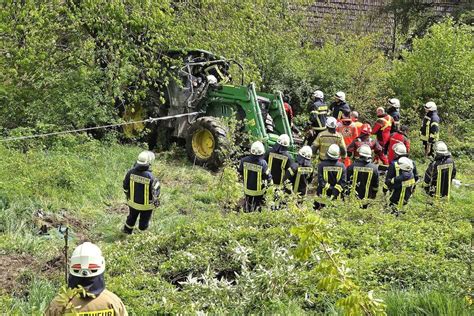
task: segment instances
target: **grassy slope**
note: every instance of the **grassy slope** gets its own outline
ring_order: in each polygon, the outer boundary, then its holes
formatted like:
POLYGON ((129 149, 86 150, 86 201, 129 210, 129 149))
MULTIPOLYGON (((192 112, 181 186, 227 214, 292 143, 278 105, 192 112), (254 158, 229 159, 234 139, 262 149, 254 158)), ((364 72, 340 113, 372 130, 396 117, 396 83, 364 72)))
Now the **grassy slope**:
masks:
MULTIPOLYGON (((220 204, 225 197, 238 195, 240 191, 225 178, 189 164, 180 149, 159 155, 154 167, 163 185, 162 205, 155 213, 150 231, 125 238, 119 232, 126 215, 121 188, 122 176, 132 164, 140 148, 112 145, 108 148, 94 141, 43 151, 31 150, 26 154, 0 147, 0 156, 3 163, 0 170, 0 224, 0 252, 4 261, 23 262, 23 267, 0 272, 12 276, 6 292, 0 295, 0 311, 10 314, 30 314, 43 309, 55 294, 63 279, 59 261, 63 244, 62 237, 52 228, 48 236, 38 236, 37 231, 41 223, 32 213, 41 208, 52 223, 67 222, 73 227, 72 247, 83 239, 99 243, 107 258, 107 286, 121 297, 131 312, 141 315, 156 311, 160 312, 231 311, 238 313, 262 312, 299 313, 335 313, 334 298, 318 290, 315 285, 318 276, 310 270, 311 264, 298 263, 290 253, 297 240, 289 234, 290 227, 298 224, 299 218, 285 211, 244 214, 223 211, 220 204)), ((335 246, 341 248, 361 285, 386 298, 389 314, 439 313, 457 315, 467 312, 463 297, 470 283, 468 271, 472 210, 473 193, 466 188, 453 191, 451 204, 439 203, 429 207, 420 189, 410 204, 407 214, 398 218, 383 212, 382 201, 365 211, 345 205, 325 209, 321 214, 332 228, 335 246)), ((458 163, 460 179, 466 182, 474 182, 472 163, 458 163)))

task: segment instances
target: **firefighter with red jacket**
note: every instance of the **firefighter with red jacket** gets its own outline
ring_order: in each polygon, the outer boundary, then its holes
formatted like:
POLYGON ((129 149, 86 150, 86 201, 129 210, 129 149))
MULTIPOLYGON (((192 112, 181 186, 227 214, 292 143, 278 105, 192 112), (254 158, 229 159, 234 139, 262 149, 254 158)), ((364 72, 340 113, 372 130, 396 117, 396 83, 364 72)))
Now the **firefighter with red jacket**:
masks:
POLYGON ((356 111, 352 111, 350 115, 351 118, 355 125, 357 129, 357 138, 360 134, 362 129, 363 123, 359 121, 359 113, 356 111))
POLYGON ((405 145, 407 153, 409 152, 410 148, 410 141, 407 136, 408 131, 408 127, 404 125, 397 131, 391 134, 389 143, 388 148, 388 158, 389 164, 394 160, 396 155, 394 151, 394 147, 396 144, 401 143, 405 145))
POLYGON ((423 120, 421 130, 420 128, 421 139, 425 148, 425 157, 431 156, 432 152, 432 146, 439 138, 439 127, 440 119, 438 115, 436 103, 432 102, 427 102, 424 107, 426 114, 423 120))
POLYGON ((388 165, 388 160, 384 153, 383 154, 383 149, 378 142, 370 138, 371 132, 371 128, 369 124, 363 124, 360 136, 353 140, 353 142, 348 146, 347 150, 350 155, 355 159, 359 158, 359 154, 358 150, 361 146, 365 144, 369 146, 375 154, 375 156, 378 160, 382 162, 383 165, 388 165))
POLYGON ((375 123, 372 131, 372 135, 376 135, 378 141, 384 150, 384 154, 386 151, 386 147, 388 144, 390 138, 392 122, 393 121, 392 117, 385 113, 385 111, 382 107, 378 107, 376 112, 378 118, 375 123))
POLYGON ((438 198, 445 197, 449 199, 452 179, 454 179, 456 175, 456 170, 455 165, 447 146, 443 141, 439 141, 434 145, 435 156, 433 160, 429 165, 424 176, 424 186, 425 190, 430 196, 434 196, 438 198))
MULTIPOLYGON (((336 130, 336 131, 342 135, 345 143, 346 147, 350 144, 351 144, 354 139, 359 136, 357 128, 350 117, 345 115, 344 115, 342 119, 338 124, 336 130)), ((350 166, 351 162, 350 158, 347 155, 343 162, 346 167, 350 166)))

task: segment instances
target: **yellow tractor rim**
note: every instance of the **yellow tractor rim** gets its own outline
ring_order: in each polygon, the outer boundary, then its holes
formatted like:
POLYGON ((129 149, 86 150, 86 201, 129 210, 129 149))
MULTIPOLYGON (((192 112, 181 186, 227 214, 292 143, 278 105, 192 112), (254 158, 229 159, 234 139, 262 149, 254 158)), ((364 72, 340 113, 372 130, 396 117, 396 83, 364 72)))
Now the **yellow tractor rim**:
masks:
POLYGON ((207 159, 211 157, 215 147, 215 142, 214 137, 210 131, 206 129, 202 129, 197 131, 193 134, 192 141, 192 147, 195 154, 199 159, 207 159))

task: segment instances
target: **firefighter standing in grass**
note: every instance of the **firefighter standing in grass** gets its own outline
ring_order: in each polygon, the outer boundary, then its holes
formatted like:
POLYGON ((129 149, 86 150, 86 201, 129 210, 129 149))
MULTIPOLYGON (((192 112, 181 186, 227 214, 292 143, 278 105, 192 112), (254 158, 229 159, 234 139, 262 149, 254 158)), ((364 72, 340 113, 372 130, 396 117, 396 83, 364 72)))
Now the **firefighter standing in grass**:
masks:
MULTIPOLYGON (((340 158, 340 148, 337 144, 333 144, 328 147, 326 158, 318 164, 318 182, 317 193, 318 197, 330 198, 331 200, 336 199, 342 196, 346 182, 346 170, 345 165, 338 161, 340 158)), ((317 201, 315 203, 315 208, 319 209, 325 206, 325 205, 317 201)))
POLYGON ((440 119, 438 115, 436 103, 432 102, 427 102, 424 107, 426 115, 423 120, 421 129, 420 130, 421 139, 425 148, 425 157, 432 155, 432 146, 439 138, 439 127, 440 119))
POLYGON ((435 156, 433 160, 429 165, 424 176, 424 186, 425 190, 430 196, 434 196, 438 198, 443 197, 447 197, 449 200, 452 179, 454 179, 456 175, 456 170, 455 165, 447 146, 444 142, 439 141, 434 145, 435 156))
POLYGON ((56 297, 50 304, 45 313, 46 316, 78 315, 105 316, 127 316, 128 314, 124 305, 120 298, 105 288, 104 274, 105 270, 105 260, 100 249, 95 245, 89 242, 85 242, 77 247, 72 254, 69 265, 69 269, 68 288, 74 289, 81 285, 85 291, 84 293, 79 292, 70 302, 72 306, 68 308, 68 302, 62 302, 60 296, 56 297))
POLYGON ((387 114, 391 116, 393 120, 392 119, 393 126, 392 124, 391 131, 392 133, 398 131, 400 127, 400 111, 399 113, 400 107, 400 103, 399 99, 395 98, 391 98, 393 99, 389 99, 388 104, 387 114))
MULTIPOLYGON (((395 158, 390 165, 387 171, 385 182, 383 187, 383 191, 385 194, 388 190, 392 190, 392 185, 391 187, 392 179, 400 175, 400 169, 399 160, 404 157, 408 158, 408 154, 407 149, 403 143, 399 143, 394 145, 393 150, 394 150, 395 158)), ((413 173, 415 181, 418 181, 419 178, 416 165, 412 160, 413 169, 413 173)))
POLYGON ((241 160, 238 170, 239 174, 243 177, 244 184, 245 204, 245 211, 250 212, 261 209, 261 207, 264 202, 264 196, 267 184, 271 183, 272 177, 269 169, 267 163, 264 158, 265 150, 264 146, 260 141, 256 141, 251 146, 251 154, 241 160))
POLYGON ((367 199, 375 199, 379 185, 379 179, 378 168, 375 164, 371 163, 372 157, 372 152, 371 147, 365 144, 358 148, 359 157, 347 170, 348 189, 350 198, 357 198, 364 201, 362 205, 363 208, 368 208, 367 199))
POLYGON ((288 151, 288 148, 290 144, 290 140, 289 135, 283 134, 278 137, 277 142, 269 151, 265 156, 266 161, 272 177, 273 183, 278 186, 282 184, 285 173, 292 163, 292 158, 288 151))
POLYGON ((339 145, 343 160, 347 156, 346 146, 342 135, 336 131, 337 123, 336 119, 333 117, 328 117, 326 121, 326 125, 327 129, 319 134, 313 143, 311 147, 314 154, 319 151, 319 160, 323 160, 326 159, 326 155, 327 151, 332 144, 339 145))
POLYGON ((313 93, 313 98, 314 102, 311 105, 309 109, 310 113, 310 121, 308 125, 308 129, 306 133, 305 140, 305 144, 311 145, 314 141, 318 135, 320 133, 326 129, 326 120, 329 112, 328 107, 324 102, 324 95, 322 91, 318 90, 313 93))
POLYGON ((123 182, 123 189, 127 199, 127 203, 129 207, 129 213, 122 231, 127 234, 131 234, 132 233, 137 220, 139 221, 138 229, 142 231, 146 230, 148 228, 154 207, 159 205, 160 183, 154 176, 150 169, 152 163, 154 159, 154 154, 148 151, 142 151, 139 155, 134 167, 127 172, 123 182))
POLYGON ((415 188, 416 181, 413 172, 413 163, 408 157, 403 157, 399 159, 398 163, 400 171, 399 175, 392 179, 391 178, 390 184, 392 191, 390 198, 390 205, 392 206, 394 213, 398 215, 401 211, 403 206, 407 204, 415 188))
POLYGON ((288 194, 292 192, 301 196, 305 196, 307 193, 308 187, 312 180, 314 171, 311 163, 312 153, 311 147, 307 146, 303 146, 299 151, 295 162, 291 164, 290 168, 286 172, 285 178, 285 182, 289 181, 291 185, 291 191, 287 188, 285 189, 288 194))
POLYGON ((389 164, 394 160, 396 155, 394 151, 394 147, 396 144, 401 143, 405 145, 407 153, 409 152, 410 148, 410 140, 409 140, 407 135, 408 131, 408 127, 404 125, 404 126, 400 127, 399 130, 391 134, 389 143, 388 148, 388 160, 389 164))

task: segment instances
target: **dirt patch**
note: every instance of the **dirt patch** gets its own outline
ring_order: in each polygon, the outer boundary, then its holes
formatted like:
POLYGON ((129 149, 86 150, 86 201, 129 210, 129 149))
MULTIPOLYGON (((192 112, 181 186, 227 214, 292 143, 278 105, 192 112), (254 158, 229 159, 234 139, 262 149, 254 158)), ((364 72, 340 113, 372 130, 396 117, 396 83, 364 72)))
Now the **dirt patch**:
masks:
POLYGON ((110 207, 106 209, 106 213, 119 214, 128 214, 129 211, 129 207, 124 203, 120 203, 122 204, 117 204, 110 207))
POLYGON ((33 257, 26 255, 21 255, 13 254, 11 255, 0 255, 0 262, 3 262, 0 266, 0 292, 12 293, 13 292, 21 291, 18 280, 22 273, 28 269, 34 268, 37 264, 33 257))
POLYGON ((75 236, 79 241, 85 241, 89 239, 87 235, 90 228, 90 224, 81 220, 77 218, 66 209, 61 210, 58 214, 47 213, 41 209, 34 212, 34 223, 40 235, 47 235, 51 230, 58 229, 59 226, 66 226, 70 228, 71 234, 75 236))

